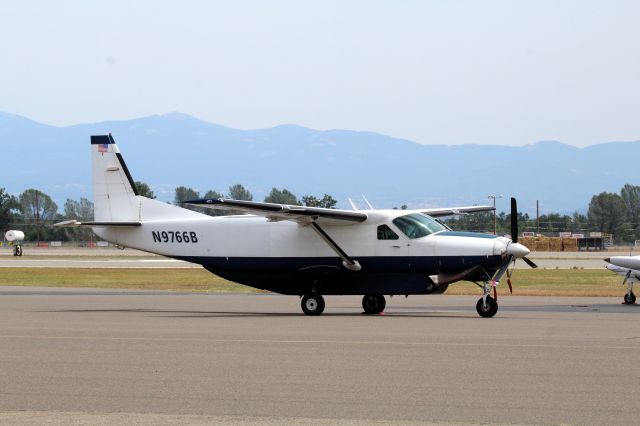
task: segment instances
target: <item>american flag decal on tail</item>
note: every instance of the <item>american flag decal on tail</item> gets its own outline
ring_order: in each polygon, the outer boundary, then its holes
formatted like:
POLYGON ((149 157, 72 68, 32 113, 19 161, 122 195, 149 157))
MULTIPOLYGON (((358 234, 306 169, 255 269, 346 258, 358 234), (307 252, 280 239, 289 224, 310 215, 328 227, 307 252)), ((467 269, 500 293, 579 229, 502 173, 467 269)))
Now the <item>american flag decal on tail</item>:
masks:
POLYGON ((108 152, 108 150, 109 144, 105 143, 101 143, 99 144, 98 145, 98 152, 108 152))

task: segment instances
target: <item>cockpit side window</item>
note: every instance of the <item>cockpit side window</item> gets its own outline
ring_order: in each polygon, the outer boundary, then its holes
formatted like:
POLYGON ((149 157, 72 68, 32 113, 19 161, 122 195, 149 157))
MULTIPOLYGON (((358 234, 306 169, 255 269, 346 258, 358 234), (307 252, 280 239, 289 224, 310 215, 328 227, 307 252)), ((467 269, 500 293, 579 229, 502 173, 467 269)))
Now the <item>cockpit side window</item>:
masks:
POLYGON ((398 240, 399 236, 390 228, 386 225, 384 224, 377 227, 377 239, 380 240, 398 240))
POLYGON ((398 217, 393 220, 393 222, 405 235, 411 239, 419 238, 438 232, 446 230, 447 228, 429 216, 419 213, 415 213, 398 217))

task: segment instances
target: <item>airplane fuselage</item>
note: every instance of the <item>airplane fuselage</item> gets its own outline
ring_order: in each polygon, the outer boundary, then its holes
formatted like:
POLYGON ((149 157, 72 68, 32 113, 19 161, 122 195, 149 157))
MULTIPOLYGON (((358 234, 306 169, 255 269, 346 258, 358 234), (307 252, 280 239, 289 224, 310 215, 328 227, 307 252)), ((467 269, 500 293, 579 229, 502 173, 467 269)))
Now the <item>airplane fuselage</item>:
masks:
POLYGON ((436 291, 438 281, 429 277, 468 269, 478 265, 492 275, 504 259, 503 254, 509 240, 489 235, 443 231, 420 238, 410 239, 394 226, 392 219, 402 214, 395 211, 369 212, 369 220, 365 223, 347 226, 325 226, 324 229, 339 246, 361 265, 361 270, 353 271, 344 267, 341 260, 314 231, 310 226, 289 221, 270 221, 263 217, 249 215, 215 217, 203 216, 185 219, 145 221, 140 227, 124 229, 95 227, 95 232, 103 238, 114 243, 199 264, 215 274, 242 284, 286 294, 306 294, 314 285, 325 294, 353 294, 370 293, 393 294, 427 294, 436 291), (399 237, 394 240, 378 240, 379 225, 388 225, 399 237))

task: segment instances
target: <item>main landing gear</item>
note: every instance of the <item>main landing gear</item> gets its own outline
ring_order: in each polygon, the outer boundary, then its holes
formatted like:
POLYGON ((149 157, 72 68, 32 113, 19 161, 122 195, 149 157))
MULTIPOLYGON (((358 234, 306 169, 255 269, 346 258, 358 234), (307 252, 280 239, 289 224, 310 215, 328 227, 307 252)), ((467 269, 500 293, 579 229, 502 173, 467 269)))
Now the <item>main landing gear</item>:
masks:
POLYGON ((319 293, 313 292, 303 296, 301 301, 301 305, 303 312, 307 315, 312 315, 316 316, 321 314, 323 312, 325 305, 324 299, 319 293))
MULTIPOLYGON (((316 292, 312 292, 303 296, 301 302, 301 308, 306 315, 311 315, 316 316, 323 313, 325 306, 325 302, 323 296, 316 292)), ((378 314, 383 312, 386 305, 386 301, 383 295, 365 295, 362 300, 362 306, 365 314, 378 314)))
POLYGON ((383 312, 385 308, 386 304, 385 299, 383 295, 364 295, 362 302, 362 306, 365 314, 378 314, 383 312))

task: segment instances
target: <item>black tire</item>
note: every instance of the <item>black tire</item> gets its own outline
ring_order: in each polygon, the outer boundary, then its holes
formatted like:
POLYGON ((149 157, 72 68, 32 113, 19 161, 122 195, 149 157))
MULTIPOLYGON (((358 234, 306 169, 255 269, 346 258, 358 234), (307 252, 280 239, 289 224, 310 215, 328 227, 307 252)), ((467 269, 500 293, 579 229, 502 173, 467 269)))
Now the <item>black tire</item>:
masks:
POLYGON ((625 294, 624 299, 624 303, 627 304, 634 304, 636 301, 636 297, 634 293, 632 292, 625 294))
POLYGON ((322 314, 325 307, 325 303, 323 298, 320 294, 316 293, 311 293, 304 295, 301 301, 301 305, 303 312, 307 315, 312 315, 316 316, 322 314))
POLYGON ((14 247, 14 256, 22 256, 22 249, 20 245, 14 247))
POLYGON ((484 318, 492 317, 496 314, 498 310, 498 306, 497 301, 490 296, 487 296, 486 301, 486 306, 483 302, 482 298, 479 299, 476 305, 476 309, 478 313, 481 317, 486 317, 484 318))
POLYGON ((362 300, 362 306, 365 314, 378 314, 384 311, 386 305, 386 301, 383 295, 365 295, 362 300))

